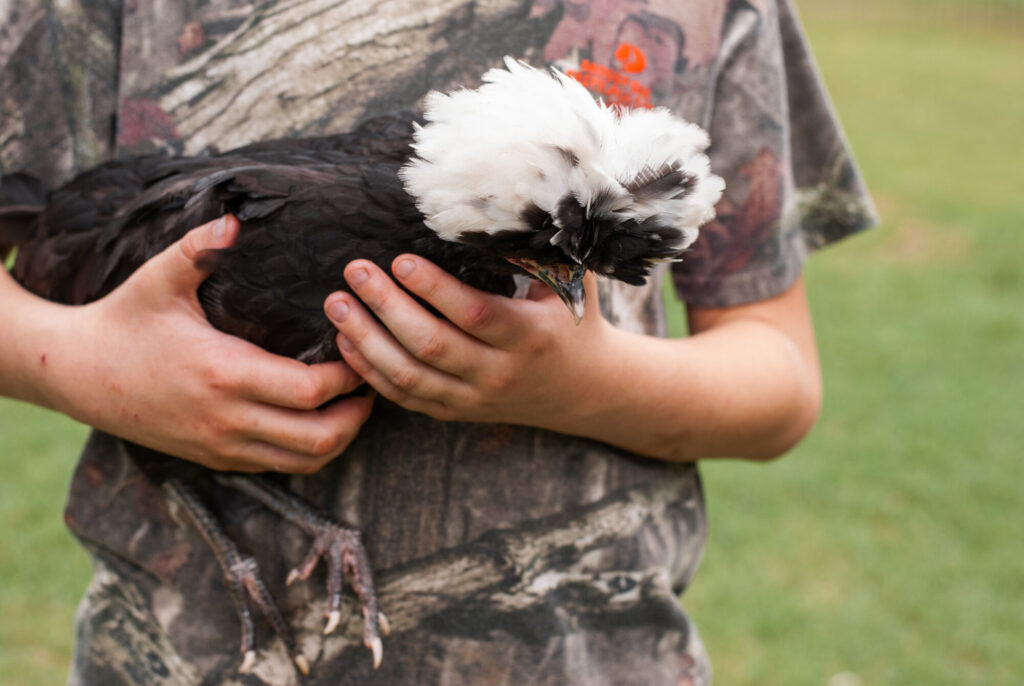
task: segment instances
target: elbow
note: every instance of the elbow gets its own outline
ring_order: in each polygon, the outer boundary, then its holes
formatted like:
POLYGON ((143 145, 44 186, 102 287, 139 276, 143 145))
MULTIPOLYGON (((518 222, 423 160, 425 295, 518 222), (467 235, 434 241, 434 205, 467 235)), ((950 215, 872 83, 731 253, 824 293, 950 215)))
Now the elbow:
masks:
POLYGON ((740 425, 736 425, 708 443, 701 442, 695 431, 683 436, 664 437, 659 442, 640 452, 649 456, 672 461, 691 461, 709 458, 734 458, 756 462, 767 462, 775 460, 789 453, 811 432, 819 417, 822 401, 820 382, 803 385, 774 404, 771 411, 763 414, 757 419, 748 416, 748 420, 740 425))
POLYGON ((772 461, 789 453, 809 434, 816 424, 821 412, 822 402, 822 388, 819 374, 811 377, 794 389, 789 401, 778 406, 782 409, 770 424, 761 441, 757 441, 753 449, 746 457, 755 461, 772 461))

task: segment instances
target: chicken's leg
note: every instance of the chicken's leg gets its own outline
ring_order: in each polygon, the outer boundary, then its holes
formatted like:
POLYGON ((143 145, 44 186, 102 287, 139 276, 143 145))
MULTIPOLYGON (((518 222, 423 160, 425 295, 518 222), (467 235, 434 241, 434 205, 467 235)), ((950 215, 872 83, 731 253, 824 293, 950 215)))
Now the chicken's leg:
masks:
POLYGON ((289 574, 286 583, 308 579, 322 557, 327 567, 327 598, 325 634, 331 633, 340 622, 343 581, 346 577, 360 599, 364 620, 364 643, 373 653, 374 668, 378 667, 382 658, 381 633, 388 634, 389 626, 385 615, 379 611, 371 570, 359 532, 340 524, 302 499, 261 477, 232 473, 218 473, 213 477, 220 483, 249 495, 306 531, 314 540, 305 560, 289 574))
POLYGON ((297 649, 294 637, 262 579, 255 559, 242 553, 202 501, 190 483, 180 478, 171 478, 164 482, 164 487, 176 501, 182 505, 198 530, 210 546, 225 576, 225 583, 233 598, 241 625, 241 651, 244 657, 239 672, 246 673, 250 670, 255 659, 255 634, 252 615, 253 605, 263 614, 283 641, 288 652, 298 669, 305 675, 309 674, 310 668, 307 660, 297 649))

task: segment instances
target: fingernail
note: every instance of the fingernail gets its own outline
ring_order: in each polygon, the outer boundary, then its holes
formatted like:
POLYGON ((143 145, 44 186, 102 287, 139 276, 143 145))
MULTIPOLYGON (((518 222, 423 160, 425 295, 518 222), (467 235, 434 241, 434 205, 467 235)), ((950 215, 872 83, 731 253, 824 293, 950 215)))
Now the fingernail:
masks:
POLYGON ((354 350, 354 347, 350 341, 343 335, 339 334, 336 338, 337 346, 342 350, 346 352, 350 352, 354 350))
POLYGON ((357 268, 351 272, 347 278, 348 283, 354 287, 357 287, 365 283, 369 277, 368 273, 365 269, 357 268))
POLYGON ((415 269, 415 261, 408 259, 403 259, 396 264, 394 268, 394 273, 398 276, 404 278, 410 276, 415 269))
POLYGON ((332 320, 340 323, 345 321, 349 314, 349 308, 343 300, 338 300, 328 306, 327 311, 329 316, 332 320))
POLYGON ((227 225, 226 217, 222 217, 213 224, 212 231, 213 238, 218 239, 222 238, 225 234, 226 230, 226 223, 227 225))

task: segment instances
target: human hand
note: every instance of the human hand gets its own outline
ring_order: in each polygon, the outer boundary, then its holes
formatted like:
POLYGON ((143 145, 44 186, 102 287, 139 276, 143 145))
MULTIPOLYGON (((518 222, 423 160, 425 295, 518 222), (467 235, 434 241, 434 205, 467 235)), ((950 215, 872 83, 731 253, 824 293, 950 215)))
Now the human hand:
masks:
POLYGON ((611 327, 600 315, 594 275, 586 276, 587 310, 578 327, 560 299, 548 287, 535 283, 528 299, 516 300, 474 290, 426 260, 412 255, 402 255, 393 262, 394 275, 405 287, 435 307, 449 320, 439 319, 418 304, 378 267, 362 259, 347 266, 344 276, 357 295, 384 323, 377 322, 357 299, 343 292, 330 295, 324 307, 339 331, 338 345, 347 363, 382 395, 402 406, 440 419, 512 423, 564 430, 588 412, 590 379, 608 369, 607 338, 611 327))
POLYGON ((195 229, 147 263, 108 296, 85 306, 63 308, 57 317, 57 335, 49 337, 41 361, 44 371, 44 389, 50 406, 99 429, 153 449, 220 470, 314 473, 346 449, 370 414, 373 396, 346 397, 318 410, 326 402, 359 386, 363 380, 343 362, 310 365, 268 353, 255 345, 216 330, 207 321, 195 293, 207 275, 195 262, 204 251, 231 246, 241 225, 230 215, 195 229))

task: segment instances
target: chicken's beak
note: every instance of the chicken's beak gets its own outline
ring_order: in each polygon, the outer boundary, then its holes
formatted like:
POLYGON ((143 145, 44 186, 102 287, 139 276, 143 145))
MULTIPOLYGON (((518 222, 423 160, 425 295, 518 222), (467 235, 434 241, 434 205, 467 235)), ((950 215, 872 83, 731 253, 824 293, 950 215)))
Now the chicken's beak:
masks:
POLYGON ((531 260, 513 259, 508 260, 524 269, 540 281, 551 287, 569 309, 577 326, 584 316, 586 296, 583 280, 586 273, 586 268, 580 264, 566 265, 562 264, 554 265, 540 265, 531 260))

